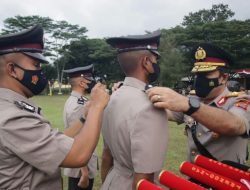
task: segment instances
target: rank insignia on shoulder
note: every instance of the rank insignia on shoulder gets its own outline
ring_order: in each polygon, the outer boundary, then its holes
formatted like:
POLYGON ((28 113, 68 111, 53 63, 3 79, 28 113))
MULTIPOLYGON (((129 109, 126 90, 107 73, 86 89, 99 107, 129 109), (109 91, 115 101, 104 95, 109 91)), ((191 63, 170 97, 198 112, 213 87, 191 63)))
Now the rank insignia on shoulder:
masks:
POLYGON ((14 104, 21 109, 28 111, 32 113, 36 112, 35 111, 35 107, 23 101, 15 101, 14 104))
POLYGON ((146 91, 154 86, 150 84, 147 84, 145 87, 145 91, 146 91))
POLYGON ((239 92, 231 92, 225 95, 227 96, 224 96, 228 98, 229 97, 238 97, 239 96, 239 92))
POLYGON ((245 110, 247 110, 249 105, 250 105, 250 100, 244 99, 239 99, 238 101, 234 103, 234 106, 241 108, 245 110))
POLYGON ((77 103, 82 105, 87 101, 89 100, 85 97, 80 96, 82 97, 78 98, 78 99, 77 103))

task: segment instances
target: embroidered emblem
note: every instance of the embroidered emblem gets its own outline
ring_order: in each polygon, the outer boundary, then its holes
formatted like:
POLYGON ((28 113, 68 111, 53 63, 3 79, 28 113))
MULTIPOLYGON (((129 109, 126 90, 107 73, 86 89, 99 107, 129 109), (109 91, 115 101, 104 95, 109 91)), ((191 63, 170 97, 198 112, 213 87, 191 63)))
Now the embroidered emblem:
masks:
POLYGON ((209 81, 209 86, 212 87, 215 85, 214 82, 215 81, 209 81))
POLYGON ((36 85, 39 79, 37 75, 33 75, 32 78, 31 84, 32 82, 35 86, 36 85))

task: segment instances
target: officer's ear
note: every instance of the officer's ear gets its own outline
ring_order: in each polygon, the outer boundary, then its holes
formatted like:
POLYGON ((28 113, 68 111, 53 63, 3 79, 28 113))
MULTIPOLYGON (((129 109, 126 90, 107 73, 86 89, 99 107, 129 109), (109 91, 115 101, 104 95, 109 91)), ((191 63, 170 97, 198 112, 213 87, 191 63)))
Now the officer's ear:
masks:
POLYGON ((144 58, 143 56, 141 60, 143 68, 149 73, 150 73, 154 72, 152 70, 152 64, 150 60, 150 57, 146 56, 144 56, 144 58))
POLYGON ((10 62, 9 61, 6 65, 6 70, 8 74, 14 78, 18 78, 17 75, 17 74, 14 63, 10 62))

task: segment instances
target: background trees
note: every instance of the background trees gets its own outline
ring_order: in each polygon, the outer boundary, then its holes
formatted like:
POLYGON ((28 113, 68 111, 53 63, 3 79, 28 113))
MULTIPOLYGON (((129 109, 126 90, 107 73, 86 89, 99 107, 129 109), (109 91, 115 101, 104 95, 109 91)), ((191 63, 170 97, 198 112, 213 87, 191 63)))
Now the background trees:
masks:
MULTIPOLYGON (((243 21, 237 20, 233 20, 234 13, 227 5, 221 4, 211 6, 211 9, 203 9, 193 13, 192 12, 185 16, 181 24, 169 29, 162 29, 162 34, 160 48, 161 56, 160 63, 161 71, 160 84, 172 87, 183 77, 188 75, 194 61, 190 55, 190 51, 193 46, 201 42, 210 42, 220 46, 232 54, 236 61, 235 68, 250 68, 250 19, 243 21)), ((98 75, 102 77, 105 75, 108 83, 123 79, 123 74, 119 67, 116 57, 116 51, 107 44, 104 39, 90 39, 86 36, 87 28, 77 25, 70 24, 66 21, 56 21, 48 17, 43 17, 36 15, 23 17, 18 15, 4 20, 4 26, 1 31, 3 34, 22 30, 38 23, 43 26, 45 33, 45 53, 49 58, 51 64, 44 67, 49 79, 57 79, 60 85, 65 77, 61 70, 89 64, 94 64, 98 75)))

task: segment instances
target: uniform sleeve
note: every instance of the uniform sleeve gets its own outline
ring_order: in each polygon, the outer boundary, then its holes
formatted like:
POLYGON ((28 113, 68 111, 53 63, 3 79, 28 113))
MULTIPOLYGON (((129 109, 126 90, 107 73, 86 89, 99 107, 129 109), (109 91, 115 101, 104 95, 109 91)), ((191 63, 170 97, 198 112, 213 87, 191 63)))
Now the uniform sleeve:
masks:
POLYGON ((2 136, 4 146, 15 154, 22 159, 34 167, 46 173, 51 174, 55 172, 66 156, 70 150, 74 140, 72 138, 68 137, 61 133, 56 130, 52 129, 49 123, 37 116, 28 113, 26 114, 20 114, 14 118, 7 121, 2 129, 2 136))
POLYGON ((168 133, 166 112, 153 108, 151 105, 144 109, 136 116, 135 120, 134 125, 130 126, 132 127, 130 134, 131 146, 131 155, 134 169, 136 173, 151 173, 159 171, 162 169, 165 157, 167 145, 167 133, 168 133))
POLYGON ((178 125, 183 123, 184 121, 184 114, 181 112, 167 111, 170 112, 171 115, 173 120, 176 122, 177 122, 178 125))
POLYGON ((238 99, 229 110, 229 112, 233 113, 239 116, 244 120, 247 131, 247 134, 249 137, 250 133, 250 101, 247 99, 238 99))

